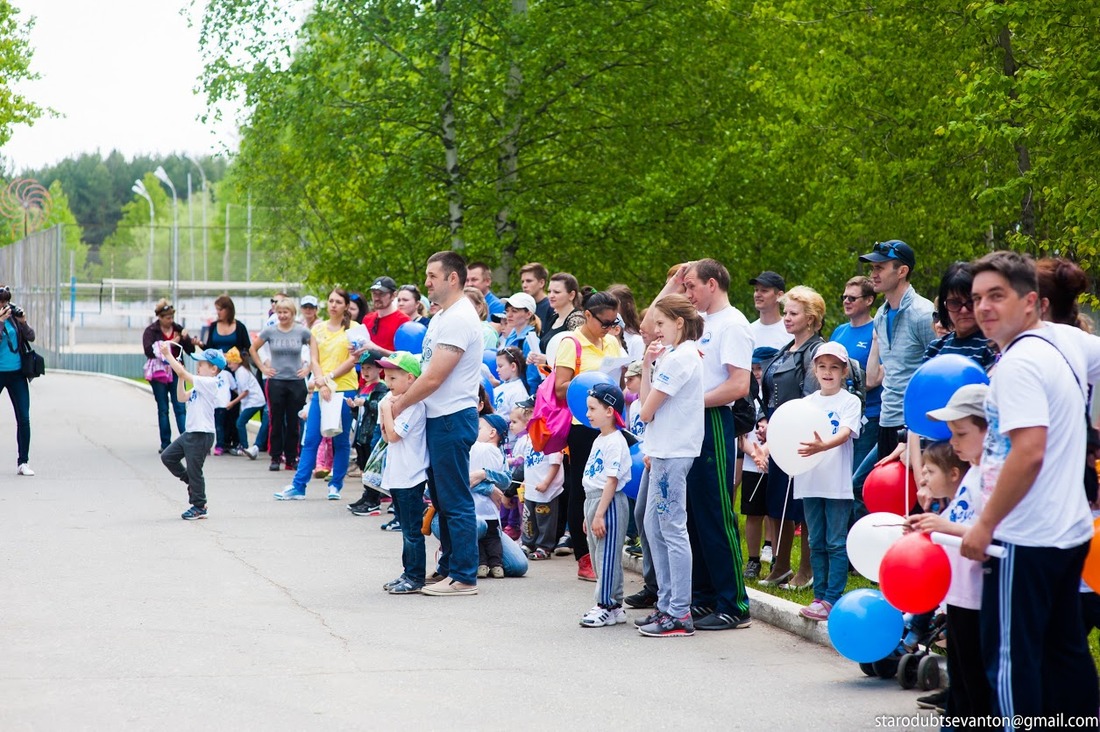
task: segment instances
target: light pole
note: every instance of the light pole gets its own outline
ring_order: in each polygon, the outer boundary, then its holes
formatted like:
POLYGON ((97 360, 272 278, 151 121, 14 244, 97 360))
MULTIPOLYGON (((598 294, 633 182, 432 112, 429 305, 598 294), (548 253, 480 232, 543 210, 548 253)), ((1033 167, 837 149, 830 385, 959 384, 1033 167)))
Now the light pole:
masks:
POLYGON ((152 200, 141 179, 137 179, 132 187, 133 192, 146 200, 149 206, 150 216, 149 241, 149 251, 147 263, 147 279, 149 283, 147 286, 147 297, 152 298, 152 287, 151 282, 153 275, 154 245, 154 208, 152 200))
POLYGON ((200 163, 195 158, 188 154, 184 157, 199 169, 202 182, 202 215, 203 237, 203 279, 208 280, 207 262, 208 240, 206 209, 208 195, 207 192, 207 180, 203 169, 200 163))
POLYGON ((175 187, 162 166, 158 166, 154 173, 158 180, 167 185, 172 194, 173 200, 173 220, 171 281, 172 287, 172 300, 174 304, 178 302, 178 201, 175 187))

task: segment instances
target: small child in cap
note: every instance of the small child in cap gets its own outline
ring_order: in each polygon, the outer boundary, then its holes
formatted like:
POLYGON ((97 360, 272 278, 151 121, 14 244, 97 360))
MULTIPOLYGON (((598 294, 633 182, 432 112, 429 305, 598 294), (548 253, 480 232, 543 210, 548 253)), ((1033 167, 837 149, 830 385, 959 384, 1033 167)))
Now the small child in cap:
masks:
POLYGON ((178 360, 170 347, 170 341, 160 341, 161 350, 169 365, 178 377, 177 398, 180 402, 187 402, 187 414, 186 431, 165 449, 161 455, 162 462, 173 475, 188 485, 190 507, 180 516, 185 520, 205 519, 207 515, 207 503, 203 470, 204 462, 215 441, 215 410, 222 385, 221 372, 227 365, 223 355, 218 349, 208 349, 192 354, 196 362, 196 374, 189 373, 178 360), (189 397, 185 391, 186 384, 193 386, 189 397))
POLYGON ((246 455, 253 460, 257 459, 261 440, 266 444, 266 438, 268 419, 265 396, 262 388, 248 366, 244 365, 239 350, 234 347, 224 354, 227 365, 235 380, 237 395, 227 404, 227 409, 232 409, 236 404, 240 403, 240 413, 236 423, 239 442, 239 447, 229 451, 234 455, 246 455), (261 414, 261 425, 257 435, 257 443, 249 447, 247 424, 256 413, 261 414))
POLYGON ((502 486, 507 487, 511 480, 500 446, 508 434, 508 422, 500 415, 492 413, 480 417, 478 438, 471 448, 469 481, 474 500, 477 519, 484 520, 487 527, 484 536, 478 540, 479 562, 477 573, 478 578, 504 578, 503 559, 503 546, 501 537, 499 505, 503 498, 502 486))

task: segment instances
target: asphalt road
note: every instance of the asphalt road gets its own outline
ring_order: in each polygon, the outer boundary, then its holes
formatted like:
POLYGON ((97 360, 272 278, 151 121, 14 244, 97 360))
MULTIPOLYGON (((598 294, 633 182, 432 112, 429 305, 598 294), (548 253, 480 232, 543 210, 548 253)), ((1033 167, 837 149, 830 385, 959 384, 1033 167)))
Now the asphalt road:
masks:
MULTIPOLYGON (((9 456, 0 483, 0 730, 154 729, 161 730, 525 729, 652 729, 841 730, 875 728, 877 715, 914 715, 916 693, 864 675, 835 652, 764 624, 685 639, 643 639, 630 625, 582 630, 577 620, 592 604, 592 585, 575 579, 575 564, 565 558, 534 564, 526 578, 483 581, 478 597, 388 596, 379 587, 400 572, 400 536, 378 530, 385 517, 352 517, 341 502, 326 501, 321 481, 314 481, 307 502, 276 502, 271 497, 290 475, 268 473, 266 461, 224 456, 207 460, 210 519, 182 522, 187 492, 158 462, 155 405, 150 393, 109 378, 52 373, 32 384, 33 478, 15 476, 15 426, 5 398, 0 399, 0 451, 9 456)), ((637 579, 628 574, 628 593, 637 589, 637 579)), ((345 493, 359 496, 353 482, 345 493)))

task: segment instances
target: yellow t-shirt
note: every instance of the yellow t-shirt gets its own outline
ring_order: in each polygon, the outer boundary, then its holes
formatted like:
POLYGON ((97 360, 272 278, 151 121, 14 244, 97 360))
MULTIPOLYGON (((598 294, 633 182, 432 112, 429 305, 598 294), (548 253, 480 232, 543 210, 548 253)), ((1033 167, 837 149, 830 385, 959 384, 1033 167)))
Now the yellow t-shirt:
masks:
MULTIPOLYGON (((324 374, 328 374, 334 371, 349 357, 350 345, 346 335, 346 330, 342 327, 335 331, 328 330, 327 322, 318 322, 313 328, 311 332, 317 342, 320 365, 324 374)), ((336 379, 336 388, 340 391, 356 390, 358 386, 358 379, 354 368, 336 379)))
MULTIPOLYGON (((577 355, 575 340, 581 344, 581 360, 579 373, 598 371, 604 359, 608 357, 621 357, 625 355, 617 338, 611 335, 603 335, 602 346, 591 343, 585 336, 581 335, 576 330, 563 336, 558 346, 555 367, 561 366, 572 370, 576 369, 577 355)), ((579 424, 575 417, 572 423, 579 424)))

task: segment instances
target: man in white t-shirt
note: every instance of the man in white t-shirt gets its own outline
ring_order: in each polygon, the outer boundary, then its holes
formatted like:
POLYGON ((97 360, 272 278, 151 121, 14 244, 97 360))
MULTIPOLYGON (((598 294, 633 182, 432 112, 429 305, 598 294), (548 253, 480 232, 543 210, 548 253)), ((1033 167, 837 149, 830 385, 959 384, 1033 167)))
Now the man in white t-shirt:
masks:
POLYGON ((785 345, 793 340, 784 325, 780 308, 780 301, 785 291, 785 279, 780 275, 771 271, 766 271, 749 280, 748 284, 754 287, 753 303, 760 317, 751 323, 752 336, 757 347, 765 346, 780 350, 785 345))
POLYGON ((463 294, 466 277, 466 264, 461 256, 451 250, 434 254, 428 260, 425 283, 428 297, 441 308, 430 321, 423 341, 422 374, 404 395, 394 398, 394 417, 413 404, 423 401, 426 411, 426 435, 430 450, 429 494, 440 519, 440 538, 442 549, 437 570, 422 590, 423 594, 441 596, 476 594, 478 555, 474 501, 469 489, 469 455, 478 433, 478 389, 481 383, 482 327, 473 305, 463 294))
POLYGON ((984 334, 999 345, 1002 355, 992 375, 985 411, 989 425, 980 466, 984 509, 962 540, 962 555, 985 564, 981 618, 983 655, 1000 716, 1032 718, 1059 713, 1090 718, 1080 726, 1097 726, 1100 691, 1080 612, 1078 587, 1094 528, 1083 485, 1086 438, 1086 399, 1088 384, 1100 381, 1100 339, 1071 327, 1041 322, 1036 267, 1029 256, 1000 250, 975 261, 972 293, 977 319, 984 334), (994 539, 1004 546, 1005 557, 990 560, 985 552, 994 539))
MULTIPOLYGON (((751 623, 743 573, 744 566, 734 502, 737 485, 737 456, 734 418, 729 405, 749 393, 754 344, 752 331, 745 316, 729 302, 730 275, 725 266, 713 259, 704 259, 681 266, 656 299, 682 291, 704 318, 704 332, 697 344, 703 355, 704 435, 701 454, 694 462, 687 478, 688 529, 693 559, 691 612, 696 630, 724 630, 748 627, 751 623)), ((640 526, 645 510, 643 496, 639 493, 635 514, 640 526)))

